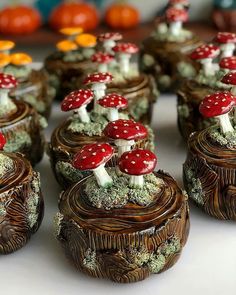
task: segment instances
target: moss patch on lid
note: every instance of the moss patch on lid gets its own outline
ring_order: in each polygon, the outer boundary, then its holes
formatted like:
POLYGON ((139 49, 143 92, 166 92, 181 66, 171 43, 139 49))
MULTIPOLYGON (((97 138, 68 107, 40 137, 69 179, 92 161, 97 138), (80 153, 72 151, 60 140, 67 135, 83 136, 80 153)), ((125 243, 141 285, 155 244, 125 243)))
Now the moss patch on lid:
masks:
POLYGON ((0 153, 0 178, 2 178, 8 173, 14 169, 14 162, 11 158, 7 156, 2 153, 0 153))

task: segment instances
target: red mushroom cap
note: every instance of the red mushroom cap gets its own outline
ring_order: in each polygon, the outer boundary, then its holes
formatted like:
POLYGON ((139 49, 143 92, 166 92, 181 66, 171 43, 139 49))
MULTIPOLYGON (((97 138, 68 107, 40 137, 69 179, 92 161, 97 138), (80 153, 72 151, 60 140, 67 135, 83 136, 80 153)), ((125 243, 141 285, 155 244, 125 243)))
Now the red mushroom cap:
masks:
POLYGON ((172 7, 168 9, 167 8, 166 14, 166 18, 168 22, 175 22, 179 21, 182 22, 186 22, 188 19, 188 12, 184 9, 180 9, 172 7))
POLYGON ((220 68, 224 69, 235 70, 236 70, 236 56, 230 56, 232 57, 228 57, 222 58, 219 64, 220 68))
POLYGON ((65 97, 61 104, 61 110, 65 112, 73 110, 79 108, 84 105, 86 105, 91 102, 94 96, 92 91, 90 90, 81 89, 72 92, 65 97))
POLYGON ((114 58, 112 55, 111 55, 107 53, 102 52, 98 52, 94 54, 91 58, 92 62, 96 62, 100 64, 105 64, 110 62, 115 59, 114 58))
POLYGON ((103 33, 98 36, 97 39, 101 42, 109 40, 117 41, 122 39, 123 38, 121 34, 117 32, 105 32, 107 33, 103 33))
POLYGON ((138 52, 139 50, 138 46, 132 43, 119 43, 111 49, 113 50, 113 51, 117 53, 121 53, 134 54, 138 52))
POLYGON ((113 77, 110 73, 95 73, 91 74, 88 74, 83 83, 86 85, 90 84, 99 83, 110 83, 112 81, 113 77))
POLYGON ((130 120, 118 119, 120 120, 112 121, 114 122, 109 122, 103 131, 105 135, 106 136, 115 140, 118 139, 130 140, 134 140, 143 139, 147 137, 148 132, 145 126, 144 126, 140 123, 130 120))
POLYGON ((8 89, 15 88, 18 84, 17 80, 14 76, 7 74, 0 73, 0 89, 8 89))
POLYGON ((106 163, 112 156, 114 152, 113 148, 110 144, 106 143, 96 143, 94 144, 90 144, 83 147, 75 156, 72 164, 75 168, 83 171, 84 170, 92 170, 97 168, 101 165, 106 163))
POLYGON ((231 72, 227 74, 222 78, 221 82, 222 82, 226 84, 232 85, 236 85, 236 72, 231 72))
POLYGON ((209 118, 219 116, 229 112, 236 104, 236 97, 234 96, 229 92, 216 92, 218 93, 211 94, 206 96, 201 103, 199 107, 199 110, 202 115, 209 118))
POLYGON ((0 150, 4 150, 3 149, 6 143, 6 140, 3 134, 0 132, 0 150))
POLYGON ((225 44, 228 43, 236 43, 236 35, 235 33, 225 32, 218 32, 218 33, 214 40, 219 43, 225 44))
POLYGON ((185 6, 185 5, 189 5, 189 0, 169 0, 169 3, 170 5, 181 4, 185 6))
POLYGON ((128 103, 128 100, 124 97, 118 94, 114 93, 109 93, 111 94, 108 94, 101 99, 98 100, 98 104, 102 106, 102 107, 109 108, 115 108, 119 109, 127 107, 128 103))
POLYGON ((134 150, 123 153, 119 160, 118 164, 120 169, 122 173, 123 172, 130 175, 142 175, 151 173, 154 170, 157 163, 157 159, 156 155, 149 150, 139 149, 134 149, 134 150))
POLYGON ((219 47, 212 44, 207 45, 206 43, 206 45, 202 45, 197 48, 190 54, 190 58, 192 58, 194 60, 199 60, 207 58, 215 58, 220 52, 220 51, 219 47))

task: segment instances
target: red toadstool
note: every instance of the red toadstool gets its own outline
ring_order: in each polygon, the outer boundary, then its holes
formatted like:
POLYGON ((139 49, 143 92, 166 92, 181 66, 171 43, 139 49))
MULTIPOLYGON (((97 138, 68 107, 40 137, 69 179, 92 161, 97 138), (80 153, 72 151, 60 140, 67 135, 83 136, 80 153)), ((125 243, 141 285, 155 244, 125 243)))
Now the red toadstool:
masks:
POLYGON ((101 99, 98 100, 98 104, 103 107, 105 108, 109 108, 108 117, 109 121, 114 121, 119 119, 119 115, 118 110, 126 108, 128 105, 128 100, 124 97, 118 94, 114 93, 109 93, 111 94, 108 94, 101 99))
POLYGON ((92 101, 94 96, 92 90, 81 89, 72 92, 64 98, 64 99, 61 104, 61 110, 65 112, 73 110, 76 115, 80 118, 81 122, 85 123, 89 123, 90 122, 90 118, 87 112, 86 108, 88 104, 92 101))
POLYGON ((216 92, 218 93, 211 94, 206 96, 201 103, 199 107, 199 110, 201 114, 205 117, 210 118, 217 117, 219 120, 222 133, 225 134, 228 132, 232 132, 235 130, 234 129, 231 124, 228 114, 236 104, 236 98, 229 92, 216 92))
POLYGON ((222 52, 222 56, 220 57, 228 57, 232 56, 235 49, 236 39, 236 35, 235 33, 225 32, 219 32, 215 38, 215 40, 219 45, 222 52))
POLYGON ((169 0, 169 6, 179 9, 181 9, 188 8, 190 4, 189 5, 189 0, 169 0))
POLYGON ((108 70, 108 64, 112 62, 114 59, 114 58, 111 54, 100 52, 96 52, 91 58, 92 62, 94 62, 98 64, 98 72, 107 72, 108 70))
POLYGON ((106 53, 111 54, 113 54, 114 53, 112 49, 116 44, 116 41, 118 41, 122 39, 123 38, 121 34, 117 32, 106 32, 108 33, 103 33, 101 34, 97 37, 98 41, 103 43, 103 47, 104 47, 106 53))
POLYGON ((113 183, 112 179, 108 174, 105 168, 104 167, 106 163, 110 160, 113 155, 114 151, 113 147, 107 143, 96 143, 94 144, 90 144, 83 147, 74 157, 72 165, 77 169, 83 171, 87 170, 91 170, 93 173, 96 179, 99 186, 104 187, 111 185, 113 183))
POLYGON ((14 76, 2 73, 0 73, 0 107, 4 107, 9 103, 9 99, 10 99, 8 95, 10 90, 14 88, 19 84, 14 76))
POLYGON ((228 57, 222 58, 219 64, 220 68, 225 70, 228 71, 236 71, 236 56, 230 56, 232 57, 228 57))
POLYGON ((156 155, 149 150, 139 149, 134 149, 134 150, 123 153, 119 160, 118 164, 120 171, 129 175, 131 175, 129 185, 132 187, 142 187, 144 184, 144 179, 143 175, 149 174, 153 172, 157 163, 157 159, 156 155))
POLYGON ((232 94, 236 96, 236 72, 230 72, 224 76, 221 81, 221 82, 232 86, 231 91, 232 94))
POLYGON ((215 74, 215 69, 212 62, 214 58, 215 58, 219 55, 220 51, 219 47, 212 44, 208 44, 210 45, 202 45, 195 49, 190 55, 191 59, 199 61, 202 65, 203 67, 203 71, 205 75, 206 76, 210 76, 215 74))
POLYGON ((3 149, 6 143, 6 140, 3 134, 0 132, 0 150, 4 150, 3 149))
POLYGON ((183 9, 179 9, 174 7, 170 7, 172 8, 167 9, 166 14, 166 19, 169 24, 170 28, 170 33, 175 36, 179 36, 180 32, 182 28, 182 23, 187 21, 188 19, 188 13, 187 11, 183 9))
POLYGON ((139 49, 135 44, 131 43, 118 43, 117 45, 113 47, 113 51, 118 55, 118 61, 119 59, 121 73, 125 75, 126 74, 129 72, 130 68, 130 61, 131 55, 136 53, 140 50, 139 49))
POLYGON ((134 144, 135 144, 135 140, 138 140, 143 139, 147 137, 148 132, 145 126, 144 126, 140 123, 130 120, 118 119, 120 120, 112 121, 114 122, 109 122, 103 131, 105 136, 114 140, 115 145, 118 147, 118 157, 120 157, 124 152, 129 151, 134 144))

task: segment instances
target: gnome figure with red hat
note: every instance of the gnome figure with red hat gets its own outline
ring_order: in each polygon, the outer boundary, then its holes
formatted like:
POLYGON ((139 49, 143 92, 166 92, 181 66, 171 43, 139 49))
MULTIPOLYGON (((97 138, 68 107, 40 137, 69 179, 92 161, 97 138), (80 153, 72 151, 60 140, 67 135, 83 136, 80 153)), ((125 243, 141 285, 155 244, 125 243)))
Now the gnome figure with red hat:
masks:
MULTIPOLYGON (((190 137, 188 143, 188 154, 183 169, 183 175, 185 187, 189 195, 195 202, 199 206, 208 214, 219 219, 223 219, 236 220, 236 205, 235 201, 236 187, 236 182, 235 178, 236 170, 236 130, 234 126, 234 121, 231 115, 236 107, 236 96, 227 91, 208 94, 202 101, 199 108, 200 113, 207 118, 214 118, 219 123, 209 127, 201 131, 193 133, 190 137)), ((228 81, 226 76, 225 81, 228 81)))

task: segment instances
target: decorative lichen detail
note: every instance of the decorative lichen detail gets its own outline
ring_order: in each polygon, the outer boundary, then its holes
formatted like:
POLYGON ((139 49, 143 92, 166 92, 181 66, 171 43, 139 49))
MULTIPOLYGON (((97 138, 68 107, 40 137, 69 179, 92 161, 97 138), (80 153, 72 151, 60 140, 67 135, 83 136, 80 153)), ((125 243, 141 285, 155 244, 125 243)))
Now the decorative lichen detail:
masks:
POLYGON ((8 173, 14 169, 14 161, 9 157, 3 154, 0 154, 0 179, 2 178, 8 173))
POLYGON ((21 131, 13 133, 15 134, 10 138, 9 138, 5 146, 4 147, 4 151, 9 152, 17 152, 26 147, 27 147, 31 146, 32 142, 30 135, 25 131, 21 131))
POLYGON ((6 209, 4 203, 0 202, 0 217, 2 217, 6 215, 6 209))
POLYGON ((31 72, 31 68, 26 66, 21 66, 9 65, 4 68, 4 73, 6 74, 10 74, 14 76, 14 77, 19 79, 20 78, 27 78, 31 72))
POLYGON ((46 109, 45 101, 44 103, 42 100, 38 100, 37 97, 37 93, 27 93, 23 95, 22 98, 24 101, 34 107, 39 113, 43 113, 46 109))
POLYGON ((213 126, 209 131, 209 135, 212 140, 222 146, 224 146, 230 149, 233 148, 235 149, 236 147, 236 130, 232 132, 228 132, 224 134, 221 132, 218 126, 213 126))
POLYGON ((185 169, 185 174, 187 182, 188 193, 191 198, 198 204, 200 205, 204 205, 204 195, 201 182, 199 178, 196 178, 194 169, 190 168, 186 168, 188 169, 185 169))
POLYGON ((190 113, 189 110, 189 108, 187 104, 181 104, 183 105, 178 105, 177 109, 178 113, 178 116, 184 118, 188 118, 190 113))
POLYGON ((59 161, 56 164, 56 169, 57 173, 61 174, 63 177, 73 183, 74 183, 89 175, 91 173, 84 171, 79 171, 79 170, 74 168, 69 162, 59 161))
POLYGON ((173 42, 180 43, 192 38, 193 35, 192 32, 182 28, 177 36, 170 33, 170 31, 166 28, 158 26, 157 25, 157 29, 152 33, 152 36, 156 39, 160 41, 167 42, 173 42))
POLYGON ((7 115, 12 113, 16 111, 17 109, 17 108, 14 102, 13 102, 10 98, 5 106, 0 108, 0 116, 1 118, 7 116, 7 115))
POLYGON ((85 253, 83 261, 83 265, 87 268, 91 270, 93 270, 97 268, 96 253, 96 252, 89 248, 85 253))
POLYGON ((58 212, 54 217, 54 234, 56 238, 60 236, 61 228, 61 223, 64 217, 63 214, 62 214, 58 212))
POLYGON ((103 208, 107 210, 114 208, 119 208, 125 206, 129 202, 144 206, 148 205, 153 201, 156 194, 159 193, 164 184, 164 182, 153 174, 151 174, 144 176, 145 183, 142 189, 138 188, 129 188, 129 176, 122 174, 118 176, 114 168, 109 168, 108 171, 113 180, 113 185, 108 187, 99 187, 95 178, 96 177, 90 177, 86 182, 85 192, 90 202, 94 207, 99 208, 103 208))
POLYGON ((177 64, 177 69, 180 75, 185 78, 188 78, 196 76, 196 71, 192 64, 185 61, 182 61, 177 64))
POLYGON ((147 97, 143 97, 136 101, 135 102, 135 103, 131 105, 129 109, 130 113, 130 114, 134 119, 138 121, 140 118, 148 112, 149 105, 149 101, 147 97))
POLYGON ((31 183, 31 191, 27 200, 28 217, 28 221, 30 228, 33 228, 37 222, 38 220, 38 216, 39 214, 38 209, 40 194, 40 177, 38 172, 35 177, 33 179, 31 183))

